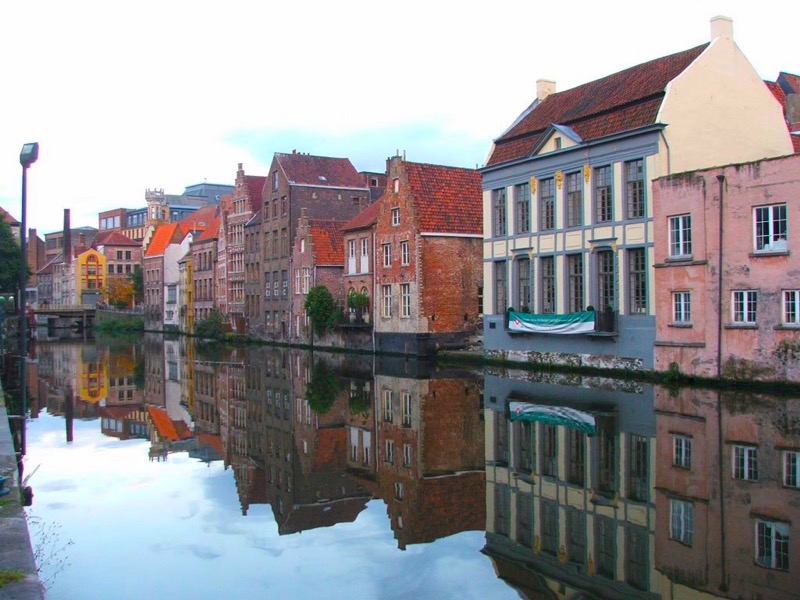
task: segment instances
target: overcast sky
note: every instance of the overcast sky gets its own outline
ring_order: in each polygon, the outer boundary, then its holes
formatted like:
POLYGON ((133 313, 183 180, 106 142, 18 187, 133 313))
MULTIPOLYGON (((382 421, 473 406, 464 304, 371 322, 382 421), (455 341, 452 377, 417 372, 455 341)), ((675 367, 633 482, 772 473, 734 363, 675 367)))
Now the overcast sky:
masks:
POLYGON ((289 3, 144 0, 133 2, 38 0, 0 3, 0 205, 20 219, 20 148, 28 141, 40 142, 40 158, 28 173, 28 224, 41 234, 62 229, 64 208, 70 208, 72 226, 97 226, 98 210, 142 207, 146 188, 164 188, 167 193, 181 194, 186 186, 204 181, 232 184, 240 161, 248 174, 266 175, 274 151, 349 157, 357 170, 384 171, 386 157, 403 150, 409 160, 470 167, 482 166, 491 143, 534 98, 536 79, 554 79, 558 92, 651 59, 708 42, 711 17, 722 13, 734 20, 734 38, 762 78, 775 80, 781 70, 800 74, 797 25, 800 21, 800 6, 796 2, 721 0, 590 2, 445 2, 409 0, 400 3, 331 1, 289 3))

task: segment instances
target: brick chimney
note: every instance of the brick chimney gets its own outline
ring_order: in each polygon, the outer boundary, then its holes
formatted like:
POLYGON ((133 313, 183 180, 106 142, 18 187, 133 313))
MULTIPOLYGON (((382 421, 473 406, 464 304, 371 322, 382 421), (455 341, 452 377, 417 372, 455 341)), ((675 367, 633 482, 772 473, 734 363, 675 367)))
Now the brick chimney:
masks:
POLYGON ((556 93, 556 82, 551 80, 540 79, 536 81, 537 91, 537 100, 541 101, 551 94, 556 93))
POLYGON ((733 41, 733 22, 731 18, 724 16, 716 16, 711 19, 711 40, 721 37, 733 41))
POLYGON ((70 209, 64 209, 63 232, 63 246, 62 250, 64 259, 64 262, 68 264, 72 262, 71 241, 70 216, 70 209))

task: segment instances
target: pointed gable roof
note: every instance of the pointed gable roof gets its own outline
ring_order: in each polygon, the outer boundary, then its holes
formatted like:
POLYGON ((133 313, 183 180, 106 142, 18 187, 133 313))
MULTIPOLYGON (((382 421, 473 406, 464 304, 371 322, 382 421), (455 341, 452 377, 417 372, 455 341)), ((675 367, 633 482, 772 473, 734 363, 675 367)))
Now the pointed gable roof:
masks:
POLYGON ((117 230, 100 231, 95 237, 92 243, 92 248, 98 248, 105 245, 112 246, 140 246, 142 243, 133 240, 117 230))
POLYGON ((411 195, 413 195, 420 233, 449 233, 471 235, 483 235, 481 174, 477 170, 455 167, 419 163, 403 162, 411 195))
POLYGON ((591 140, 656 123, 656 119, 669 83, 684 71, 708 47, 708 42, 688 50, 653 60, 559 93, 553 93, 546 97, 495 141, 495 146, 488 161, 487 166, 528 157, 549 125, 557 124, 568 127, 585 141, 591 140))
POLYGON ((15 226, 19 226, 21 223, 7 211, 4 208, 0 207, 0 217, 4 220, 10 225, 15 226))
POLYGON ((191 231, 204 231, 213 220, 219 210, 218 205, 207 205, 196 210, 182 219, 179 223, 186 232, 191 231))
POLYGON ((180 231, 178 223, 169 223, 157 227, 149 244, 144 254, 145 258, 155 257, 163 255, 167 247, 178 239, 183 237, 183 232, 180 231))
POLYGON ((245 175, 245 185, 251 204, 252 212, 259 212, 263 205, 263 189, 267 179, 267 176, 259 176, 245 175))
POLYGON ((317 186, 338 188, 369 189, 348 158, 333 158, 294 153, 289 154, 281 153, 275 153, 275 159, 290 184, 295 185, 317 186))
POLYGON ((316 265, 321 266, 333 265, 341 267, 344 263, 344 258, 342 226, 342 222, 335 221, 309 220, 309 230, 313 240, 316 265))
POLYGON ((195 240, 196 242, 200 242, 218 239, 221 222, 221 215, 217 214, 211 221, 211 222, 206 228, 195 240))

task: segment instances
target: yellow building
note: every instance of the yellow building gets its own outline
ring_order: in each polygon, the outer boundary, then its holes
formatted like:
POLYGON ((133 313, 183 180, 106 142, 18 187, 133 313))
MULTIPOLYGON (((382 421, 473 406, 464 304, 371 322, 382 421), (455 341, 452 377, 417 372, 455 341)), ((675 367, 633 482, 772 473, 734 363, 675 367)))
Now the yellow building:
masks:
POLYGON ((75 280, 76 298, 79 304, 95 304, 106 299, 107 286, 106 275, 106 257, 95 249, 89 249, 78 255, 76 259, 75 280))

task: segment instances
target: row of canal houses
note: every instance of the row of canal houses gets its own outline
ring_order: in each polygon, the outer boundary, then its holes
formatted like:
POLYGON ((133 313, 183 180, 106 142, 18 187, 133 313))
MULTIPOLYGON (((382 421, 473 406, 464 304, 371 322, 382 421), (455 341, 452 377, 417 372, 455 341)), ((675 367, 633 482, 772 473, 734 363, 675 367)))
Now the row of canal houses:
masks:
POLYGON ((763 82, 735 43, 731 20, 720 16, 711 20, 711 41, 559 93, 553 81, 537 81, 537 98, 492 145, 485 167, 475 170, 410 162, 400 155, 388 158, 385 173, 358 173, 348 159, 276 153, 265 176, 247 175, 240 164, 233 193, 181 222, 158 227, 144 251, 145 312, 152 323, 189 331, 216 308, 228 317, 232 330, 269 340, 307 343, 311 332, 303 304, 309 288, 324 284, 341 304, 344 319, 328 342, 357 348, 426 355, 442 347, 465 345, 477 332, 489 356, 568 364, 668 370, 677 367, 691 375, 799 379, 800 280, 791 247, 790 223, 800 216, 791 200, 800 192, 798 138, 800 77, 782 72, 776 82, 763 82), (586 324, 578 335, 561 335, 568 320, 586 324), (353 294, 368 298, 367 307, 350 307, 353 294))

